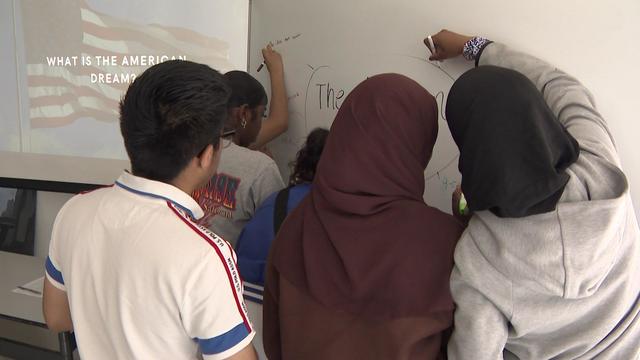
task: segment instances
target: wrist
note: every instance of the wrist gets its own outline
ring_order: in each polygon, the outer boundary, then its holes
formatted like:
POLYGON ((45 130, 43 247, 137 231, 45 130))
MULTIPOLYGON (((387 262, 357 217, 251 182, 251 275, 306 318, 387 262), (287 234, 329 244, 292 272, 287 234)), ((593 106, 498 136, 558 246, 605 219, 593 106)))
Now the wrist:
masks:
POLYGON ((464 58, 468 60, 477 60, 478 57, 482 50, 487 44, 491 42, 491 41, 485 38, 481 37, 472 37, 464 44, 462 53, 464 58))
POLYGON ((269 69, 269 73, 271 77, 283 77, 284 73, 284 71, 282 67, 278 67, 280 68, 269 69))

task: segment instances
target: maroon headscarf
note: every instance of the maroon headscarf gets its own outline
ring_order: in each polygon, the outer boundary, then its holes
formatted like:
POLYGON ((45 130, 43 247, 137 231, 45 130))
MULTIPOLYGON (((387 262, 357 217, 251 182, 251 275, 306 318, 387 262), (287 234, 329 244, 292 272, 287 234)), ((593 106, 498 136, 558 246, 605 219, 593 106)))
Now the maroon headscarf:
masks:
POLYGON ((369 78, 357 86, 344 101, 331 128, 316 174, 311 193, 284 222, 272 249, 273 265, 283 277, 325 306, 338 310, 373 317, 419 316, 433 312, 454 310, 449 288, 449 280, 455 245, 462 231, 461 225, 451 216, 426 205, 423 200, 425 182, 424 171, 430 159, 437 135, 437 107, 434 97, 413 80, 399 74, 384 74, 369 78))

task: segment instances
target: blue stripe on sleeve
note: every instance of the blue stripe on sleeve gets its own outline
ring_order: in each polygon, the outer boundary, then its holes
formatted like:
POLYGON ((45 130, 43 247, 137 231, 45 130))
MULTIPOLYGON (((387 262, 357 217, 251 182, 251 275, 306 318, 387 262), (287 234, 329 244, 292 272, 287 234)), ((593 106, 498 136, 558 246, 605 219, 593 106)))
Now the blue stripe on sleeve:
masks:
POLYGON ((244 291, 246 292, 250 292, 257 295, 263 296, 263 291, 260 290, 249 286, 248 287, 246 283, 244 285, 244 291))
POLYGON ((64 280, 61 272, 57 269, 55 267, 51 261, 50 257, 47 257, 46 263, 45 267, 47 272, 53 279, 59 283, 64 285, 64 280))
POLYGON ((241 323, 222 335, 207 339, 197 339, 203 354, 207 354, 208 355, 221 353, 232 348, 246 338, 249 334, 244 323, 241 323))

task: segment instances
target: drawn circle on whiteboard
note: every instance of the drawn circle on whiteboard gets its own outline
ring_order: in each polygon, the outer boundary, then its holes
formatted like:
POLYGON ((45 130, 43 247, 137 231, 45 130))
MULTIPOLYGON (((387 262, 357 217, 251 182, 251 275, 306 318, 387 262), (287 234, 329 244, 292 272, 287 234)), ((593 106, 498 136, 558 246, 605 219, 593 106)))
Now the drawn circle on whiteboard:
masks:
POLYGON ((449 89, 455 81, 456 77, 446 70, 442 64, 430 61, 424 58, 410 55, 398 54, 394 54, 400 62, 408 63, 405 67, 406 71, 403 74, 413 79, 419 83, 435 97, 438 108, 438 135, 431 159, 425 173, 425 180, 428 181, 439 177, 439 174, 457 164, 457 160, 459 156, 457 147, 453 141, 446 120, 445 111, 446 101, 449 89))
MULTIPOLYGON (((329 128, 337 111, 334 101, 331 105, 335 105, 329 108, 329 98, 330 93, 328 87, 330 84, 332 72, 332 68, 327 65, 321 65, 317 66, 309 65, 311 71, 304 94, 304 115, 305 133, 309 133, 314 127, 324 127, 329 128), (325 90, 323 95, 323 87, 326 86, 325 90)), ((333 94, 335 97, 335 90, 333 94)))
POLYGON ((430 163, 424 176, 427 181, 433 179, 441 172, 457 164, 458 151, 451 137, 445 118, 444 108, 446 103, 446 98, 449 89, 455 81, 455 77, 442 66, 416 56, 400 54, 376 54, 363 57, 361 61, 345 61, 336 65, 327 65, 309 64, 309 73, 304 92, 304 125, 306 133, 319 126, 328 128, 332 122, 342 101, 346 98, 348 92, 360 82, 370 76, 381 73, 396 72, 412 78, 428 90, 436 99, 439 110, 439 133, 430 163))
POLYGON ((419 57, 402 54, 351 54, 351 56, 345 55, 343 61, 334 58, 330 64, 307 64, 307 77, 302 85, 300 104, 305 106, 298 109, 302 116, 304 125, 299 126, 307 133, 316 127, 330 127, 342 103, 353 88, 368 77, 383 73, 399 73, 415 80, 434 96, 438 105, 438 135, 431 159, 425 173, 426 190, 425 198, 428 203, 447 211, 450 206, 451 193, 460 182, 460 175, 457 168, 458 150, 451 136, 445 117, 444 109, 448 92, 461 71, 449 72, 444 68, 419 57))

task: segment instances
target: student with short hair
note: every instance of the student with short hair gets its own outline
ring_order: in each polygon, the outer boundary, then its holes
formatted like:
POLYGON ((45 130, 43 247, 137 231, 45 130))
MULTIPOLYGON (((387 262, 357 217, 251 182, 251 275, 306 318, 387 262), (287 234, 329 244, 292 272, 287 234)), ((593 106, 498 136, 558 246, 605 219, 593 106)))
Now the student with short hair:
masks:
POLYGON ((310 191, 316 168, 323 150, 329 130, 321 128, 317 128, 309 133, 305 143, 299 151, 293 164, 293 171, 290 176, 289 187, 271 194, 258 209, 252 219, 247 223, 239 237, 237 245, 238 263, 241 275, 245 281, 262 286, 264 286, 264 270, 270 246, 278 230, 288 213, 294 209, 310 191))
POLYGON ((284 85, 284 72, 281 56, 269 46, 263 50, 263 56, 271 77, 272 98, 269 117, 263 122, 267 101, 266 91, 258 81, 246 72, 240 71, 230 71, 223 75, 232 92, 229 101, 229 115, 223 131, 228 137, 223 140, 224 154, 219 164, 218 171, 205 186, 196 190, 192 195, 202 207, 206 214, 200 223, 221 236, 235 246, 239 235, 245 225, 253 216, 256 210, 270 194, 281 189, 285 186, 275 161, 264 153, 253 149, 260 149, 268 142, 286 130, 288 119, 287 101, 284 85))
POLYGON ((220 237, 195 223, 204 213, 189 194, 215 174, 221 151, 220 135, 227 112, 228 87, 219 73, 205 65, 175 59, 149 68, 132 83, 120 104, 120 124, 125 146, 131 162, 131 173, 124 171, 114 185, 72 197, 61 209, 55 221, 47 260, 43 304, 47 325, 55 332, 74 330, 81 358, 89 359, 197 359, 200 352, 205 359, 255 359, 256 355, 251 342, 255 332, 247 316, 242 294, 242 286, 232 247, 220 237))

